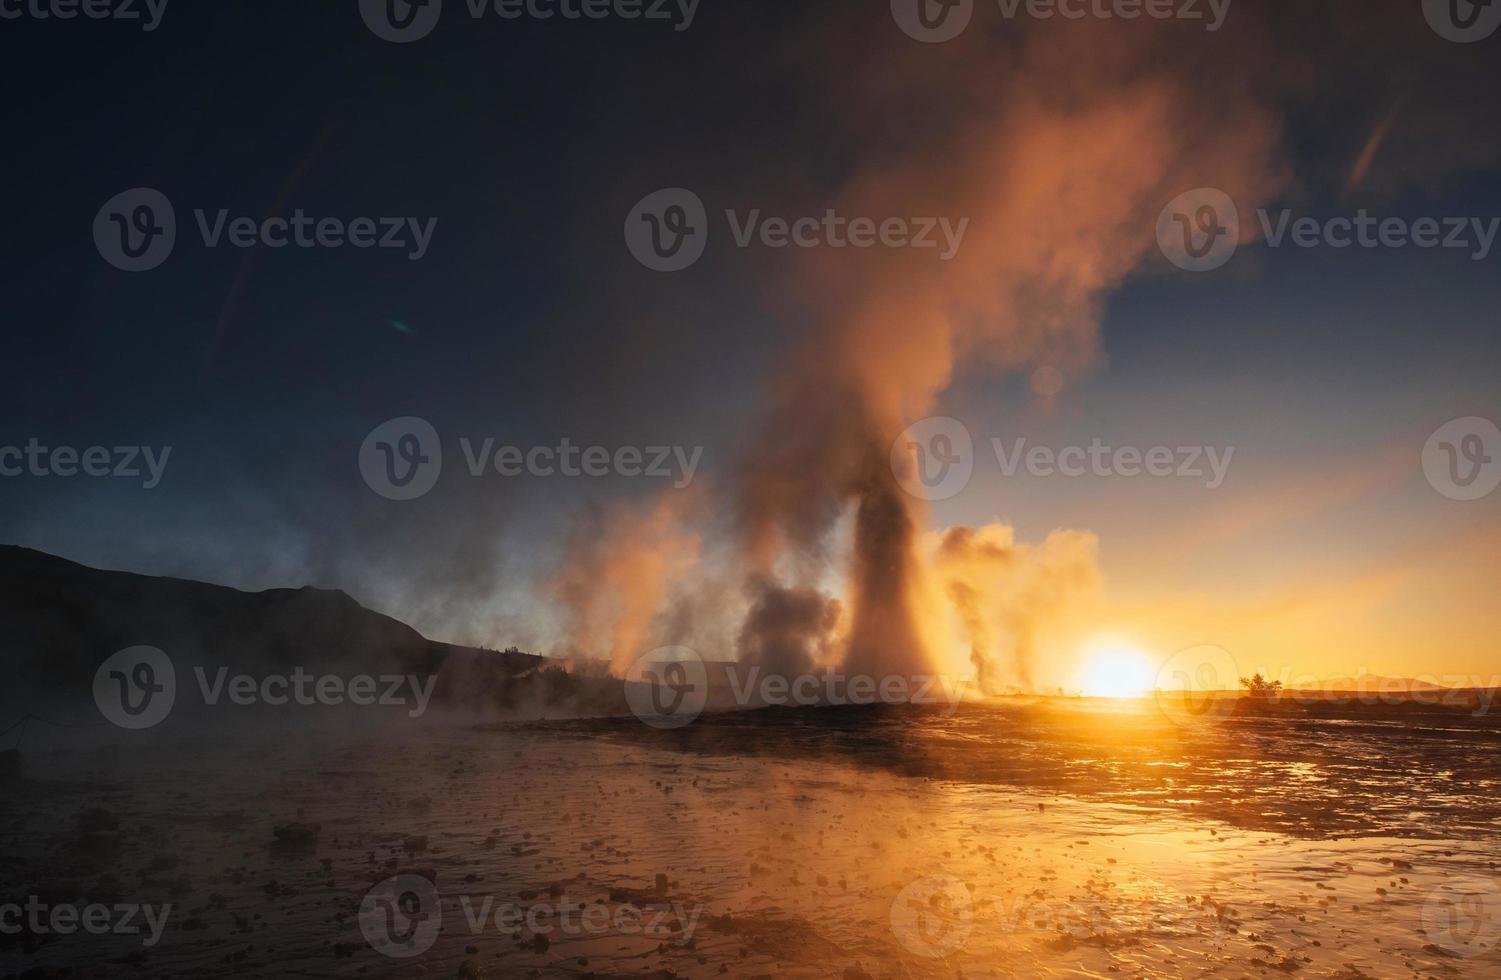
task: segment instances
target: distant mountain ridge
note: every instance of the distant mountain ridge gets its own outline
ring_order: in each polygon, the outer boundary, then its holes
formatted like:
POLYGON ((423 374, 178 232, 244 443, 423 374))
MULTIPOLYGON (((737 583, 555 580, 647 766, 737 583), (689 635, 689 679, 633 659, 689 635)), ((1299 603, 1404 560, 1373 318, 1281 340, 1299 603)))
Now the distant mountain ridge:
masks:
POLYGON ((122 648, 144 645, 162 648, 182 671, 197 665, 248 673, 289 672, 298 667, 319 673, 439 675, 436 701, 479 705, 505 693, 513 680, 535 672, 547 662, 540 656, 513 651, 495 652, 429 640, 407 624, 364 607, 343 591, 306 588, 249 592, 190 580, 97 569, 28 548, 0 545, 0 660, 8 669, 0 704, 12 711, 63 695, 68 702, 90 697, 93 674, 105 658, 122 648))
POLYGON ((1295 686, 1288 689, 1293 692, 1348 694, 1402 693, 1451 690, 1451 686, 1420 678, 1371 674, 1362 674, 1346 678, 1335 678, 1308 686, 1295 686))

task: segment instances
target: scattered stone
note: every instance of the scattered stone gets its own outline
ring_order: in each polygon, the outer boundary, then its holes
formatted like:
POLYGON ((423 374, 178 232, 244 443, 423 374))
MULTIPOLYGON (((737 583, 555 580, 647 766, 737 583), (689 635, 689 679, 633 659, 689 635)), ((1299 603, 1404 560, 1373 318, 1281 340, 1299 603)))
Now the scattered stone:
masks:
POLYGON ((314 823, 304 823, 295 822, 282 825, 278 825, 273 828, 273 835, 277 843, 294 846, 306 846, 315 844, 321 831, 321 825, 314 823))

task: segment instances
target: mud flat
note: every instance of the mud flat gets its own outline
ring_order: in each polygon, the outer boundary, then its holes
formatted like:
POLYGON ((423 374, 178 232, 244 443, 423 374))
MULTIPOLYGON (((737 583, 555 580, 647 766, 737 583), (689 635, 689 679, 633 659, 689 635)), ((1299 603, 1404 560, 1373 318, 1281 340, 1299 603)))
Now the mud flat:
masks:
MULTIPOLYGON (((1301 799, 1290 760, 1273 758, 1276 779, 1239 764, 1221 767, 1219 792, 1251 801, 1216 816, 1216 808, 1162 804, 1163 787, 1145 786, 1140 806, 1129 798, 1134 775, 1068 786, 958 777, 958 768, 871 764, 893 751, 894 730, 825 732, 818 750, 770 752, 771 736, 753 753, 666 740, 638 725, 461 726, 423 723, 384 738, 277 730, 260 733, 170 732, 88 746, 36 735, 26 750, 28 778, 8 781, 0 821, 0 902, 171 906, 154 945, 135 935, 25 930, 0 937, 0 974, 90 976, 759 977, 1152 976, 1489 977, 1501 974, 1501 908, 1495 900, 1501 845, 1484 827, 1443 832, 1441 819, 1378 820, 1360 832, 1317 832, 1316 816, 1279 831, 1236 816, 1254 807, 1281 814, 1301 799), (400 919, 421 950, 397 959, 374 948, 360 915, 370 889, 394 878, 431 885, 438 906, 400 919), (853 737, 867 755, 828 746, 853 737)), ((948 730, 906 733, 928 756, 958 751, 948 730)), ((1160 752, 1169 771, 1184 761, 1180 753, 1160 752)))

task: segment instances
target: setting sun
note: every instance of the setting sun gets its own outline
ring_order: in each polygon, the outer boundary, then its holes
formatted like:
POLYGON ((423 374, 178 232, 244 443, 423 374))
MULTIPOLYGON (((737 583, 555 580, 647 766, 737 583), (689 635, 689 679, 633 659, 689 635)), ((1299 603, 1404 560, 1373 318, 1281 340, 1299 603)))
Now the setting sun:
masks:
POLYGON ((1082 691, 1086 696, 1115 698, 1140 696, 1154 688, 1155 672, 1152 661, 1139 649, 1123 645, 1112 645, 1095 651, 1086 668, 1082 680, 1082 691))

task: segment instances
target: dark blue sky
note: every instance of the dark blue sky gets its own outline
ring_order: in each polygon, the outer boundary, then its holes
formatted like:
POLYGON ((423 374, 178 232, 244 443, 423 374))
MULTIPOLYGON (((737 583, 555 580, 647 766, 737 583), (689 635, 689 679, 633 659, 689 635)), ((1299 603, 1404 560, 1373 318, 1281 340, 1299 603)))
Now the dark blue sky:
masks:
MULTIPOLYGON (((637 199, 659 187, 690 186, 715 210, 730 207, 813 215, 876 155, 919 142, 948 112, 920 104, 921 74, 944 72, 949 49, 908 42, 880 2, 809 13, 805 4, 704 0, 689 30, 652 22, 475 21, 453 0, 432 36, 401 46, 377 39, 360 20, 357 2, 172 2, 155 32, 113 22, 0 20, 0 74, 5 83, 4 386, 0 394, 0 445, 172 445, 169 476, 150 492, 116 481, 0 478, 0 538, 95 563, 260 587, 304 583, 343 587, 433 630, 487 640, 507 631, 545 643, 548 621, 529 589, 579 505, 652 491, 640 485, 445 480, 437 493, 404 509, 370 493, 353 461, 367 432, 391 416, 421 415, 445 433, 514 442, 703 445, 706 472, 729 473, 785 350, 807 326, 785 303, 774 257, 742 255, 716 241, 699 267, 669 276, 644 271, 622 246, 621 223, 637 199), (431 251, 415 263, 398 250, 205 248, 193 239, 193 208, 257 217, 301 209, 312 215, 437 218, 431 251), (90 229, 105 200, 134 186, 160 189, 177 209, 179 245, 161 269, 128 275, 100 259, 90 229), (848 66, 886 58, 886 44, 915 47, 891 66, 889 113, 851 83, 848 66), (862 18, 869 29, 842 36, 836 28, 862 18)), ((1226 269, 1200 278, 1149 261, 1105 301, 1101 357, 1045 416, 1029 404, 1024 377, 962 372, 942 406, 987 436, 1022 418, 1041 437, 1195 438, 1263 449, 1269 487, 1292 460, 1371 449, 1469 413, 1497 417, 1499 254, 1475 263, 1443 251, 1268 248, 1249 242, 1226 269)), ((1256 22, 1284 47, 1325 52, 1281 101, 1290 174, 1275 202, 1304 214, 1501 215, 1496 136, 1499 38, 1457 46, 1428 31, 1418 2, 1279 6, 1256 22), (1359 188, 1345 188, 1360 151, 1389 112, 1395 118, 1359 188)), ((940 519, 1006 519, 1030 534, 1078 521, 1131 540, 1131 528, 1161 514, 1100 486, 967 495, 940 519)), ((1200 39, 1228 53, 1250 42, 1233 15, 1219 34, 1200 39)), ((1016 54, 1002 35, 994 57, 1016 54)))

